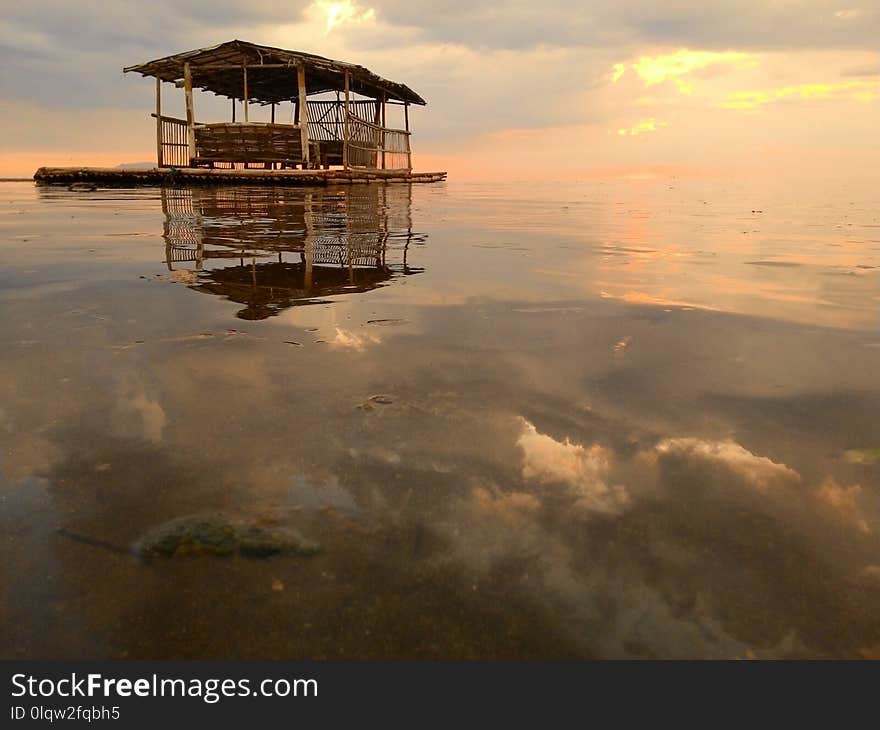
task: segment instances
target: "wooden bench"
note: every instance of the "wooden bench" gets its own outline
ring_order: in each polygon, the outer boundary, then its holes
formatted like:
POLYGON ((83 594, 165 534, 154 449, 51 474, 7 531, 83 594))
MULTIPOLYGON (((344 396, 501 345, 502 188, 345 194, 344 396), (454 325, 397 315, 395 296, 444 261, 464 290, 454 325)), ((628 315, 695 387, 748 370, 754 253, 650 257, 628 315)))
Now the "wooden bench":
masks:
MULTIPOLYGON (((300 127, 296 125, 257 123, 214 123, 195 126, 196 155, 192 164, 213 167, 215 163, 251 163, 262 164, 268 168, 277 164, 283 167, 292 167, 303 163, 303 156, 300 127)), ((320 150, 317 143, 310 143, 310 158, 313 166, 320 164, 320 150)))

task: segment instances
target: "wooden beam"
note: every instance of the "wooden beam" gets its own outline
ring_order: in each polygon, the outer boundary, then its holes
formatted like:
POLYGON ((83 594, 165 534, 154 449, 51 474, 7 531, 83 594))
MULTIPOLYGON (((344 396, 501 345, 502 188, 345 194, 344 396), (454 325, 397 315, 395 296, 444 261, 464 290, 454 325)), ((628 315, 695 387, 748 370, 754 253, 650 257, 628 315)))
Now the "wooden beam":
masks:
POLYGON ((161 108, 161 79, 156 77, 156 98, 155 102, 156 108, 155 116, 156 114, 157 150, 157 167, 163 167, 163 142, 162 131, 161 108))
MULTIPOLYGON (((214 64, 199 64, 193 67, 196 72, 206 70, 237 70, 241 68, 241 64, 227 63, 216 63, 214 64)), ((250 68, 265 69, 279 69, 288 68, 293 69, 293 64, 254 64, 250 68)))
POLYGON ((301 141, 304 169, 310 168, 310 159, 307 104, 307 96, 305 72, 304 64, 300 64, 297 68, 298 102, 297 106, 298 110, 299 124, 301 132, 301 141))
POLYGON ((349 114, 350 92, 350 75, 347 70, 344 75, 344 128, 343 151, 343 165, 345 169, 349 169, 349 114))
POLYGON ((232 120, 233 124, 236 120, 236 100, 233 96, 232 101, 232 120))
POLYGON ((184 64, 184 87, 186 107, 187 135, 189 166, 192 166, 192 161, 196 156, 195 136, 194 127, 194 111, 193 102, 192 79, 190 65, 188 62, 184 64))
POLYGON ((248 97, 248 72, 247 65, 243 64, 242 66, 243 74, 243 103, 244 121, 246 124, 249 120, 248 97))

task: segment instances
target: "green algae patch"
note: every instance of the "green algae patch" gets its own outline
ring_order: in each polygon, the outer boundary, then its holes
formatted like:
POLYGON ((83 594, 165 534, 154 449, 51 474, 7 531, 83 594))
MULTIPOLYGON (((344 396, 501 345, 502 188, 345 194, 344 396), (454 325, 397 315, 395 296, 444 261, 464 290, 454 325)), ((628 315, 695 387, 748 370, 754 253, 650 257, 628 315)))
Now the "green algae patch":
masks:
POLYGON ((212 556, 225 557, 237 554, 250 558, 264 558, 280 555, 312 555, 320 550, 320 545, 305 538, 297 531, 288 527, 266 527, 233 520, 221 514, 183 516, 162 524, 149 531, 135 546, 135 553, 144 558, 179 558, 197 556, 212 556))
POLYGON ((872 465, 880 463, 880 448, 873 448, 871 449, 851 449, 844 452, 844 459, 849 463, 863 465, 872 465))

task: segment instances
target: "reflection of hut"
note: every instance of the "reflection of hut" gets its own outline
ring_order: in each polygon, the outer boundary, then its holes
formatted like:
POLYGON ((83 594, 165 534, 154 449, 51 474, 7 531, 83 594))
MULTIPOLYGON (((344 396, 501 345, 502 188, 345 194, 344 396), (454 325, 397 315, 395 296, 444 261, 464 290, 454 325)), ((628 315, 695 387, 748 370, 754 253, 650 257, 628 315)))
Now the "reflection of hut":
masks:
POLYGON ((410 245, 424 240, 412 233, 410 185, 384 186, 371 185, 303 191, 287 188, 162 188, 162 201, 165 220, 166 263, 169 270, 189 272, 181 277, 196 290, 215 294, 246 305, 237 316, 246 319, 263 319, 291 306, 315 303, 331 295, 369 291, 396 277, 420 272, 407 264, 410 245))

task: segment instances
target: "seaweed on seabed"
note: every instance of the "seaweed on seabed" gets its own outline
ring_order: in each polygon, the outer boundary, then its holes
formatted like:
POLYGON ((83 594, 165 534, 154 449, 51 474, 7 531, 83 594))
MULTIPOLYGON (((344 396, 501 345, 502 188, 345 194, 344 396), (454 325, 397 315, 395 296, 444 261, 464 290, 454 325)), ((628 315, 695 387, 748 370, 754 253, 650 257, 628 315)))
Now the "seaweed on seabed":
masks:
POLYGON ((283 555, 309 556, 319 552, 322 546, 310 540, 291 527, 267 527, 231 520, 221 514, 205 514, 180 517, 160 524, 149 531, 129 549, 103 539, 60 527, 55 531, 61 536, 84 545, 123 555, 134 555, 144 560, 207 556, 230 557, 236 554, 248 558, 266 558, 283 555))
POLYGON ((320 550, 320 545, 307 539, 294 529, 287 527, 266 527, 232 521, 221 514, 183 516, 162 524, 148 532, 135 546, 135 551, 141 558, 173 558, 209 555, 227 557, 236 554, 250 558, 266 558, 279 555, 312 555, 320 550))

